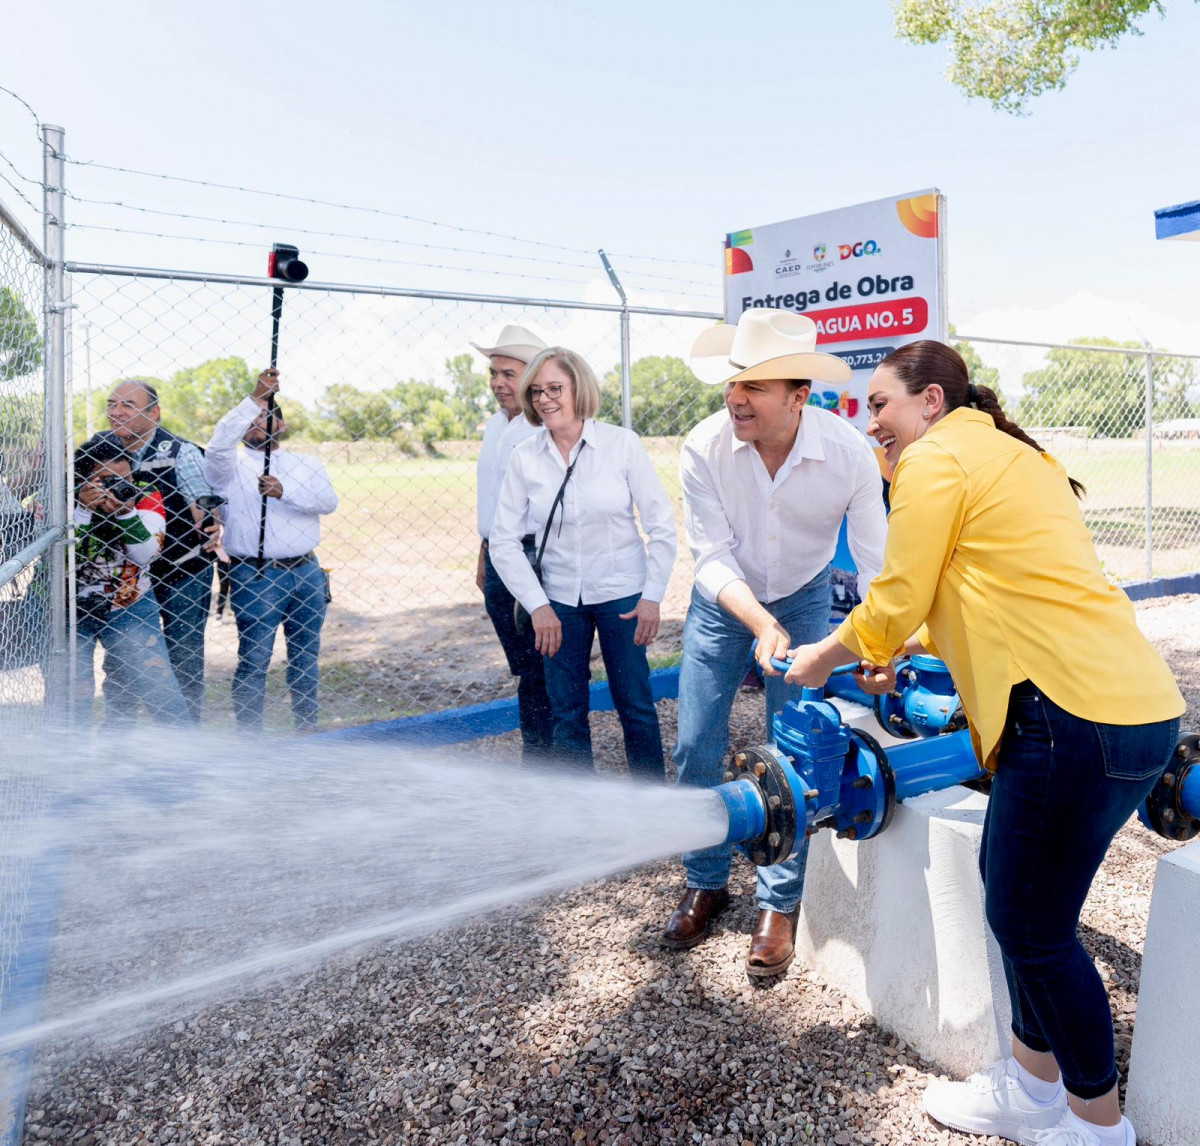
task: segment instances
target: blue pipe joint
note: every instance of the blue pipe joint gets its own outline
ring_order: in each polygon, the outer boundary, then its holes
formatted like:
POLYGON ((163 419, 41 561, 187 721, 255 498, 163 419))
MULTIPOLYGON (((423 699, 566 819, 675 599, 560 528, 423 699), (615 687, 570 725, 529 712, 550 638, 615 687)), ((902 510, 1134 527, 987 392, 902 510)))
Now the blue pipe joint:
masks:
POLYGON ((933 656, 918 654, 900 661, 897 666, 897 688, 875 698, 875 713, 880 726, 894 736, 909 739, 928 737, 961 731, 967 726, 955 685, 945 662, 933 656))
POLYGON ((1182 737, 1158 780, 1138 812, 1138 816, 1144 825, 1166 839, 1181 842, 1188 841, 1200 834, 1200 736, 1190 735, 1182 737))
POLYGON ((725 805, 729 823, 728 831, 723 843, 740 843, 763 836, 766 831, 766 811, 761 790, 756 784, 746 779, 739 779, 719 785, 716 790, 725 805))
POLYGON ((863 840, 874 837, 889 824, 895 805, 895 783, 884 752, 874 740, 844 724, 836 707, 822 698, 821 689, 804 689, 801 701, 788 703, 773 719, 772 726, 778 750, 803 786, 797 793, 797 804, 804 808, 805 831, 810 835, 821 827, 832 827, 844 838, 863 840))
POLYGON ((770 746, 759 745, 736 752, 723 783, 717 790, 730 812, 730 827, 726 840, 739 846, 756 866, 771 866, 787 858, 796 851, 797 830, 804 830, 803 812, 798 813, 797 793, 803 790, 803 784, 790 763, 770 746), (757 801, 758 812, 745 806, 757 801), (734 817, 739 825, 735 831, 734 817))

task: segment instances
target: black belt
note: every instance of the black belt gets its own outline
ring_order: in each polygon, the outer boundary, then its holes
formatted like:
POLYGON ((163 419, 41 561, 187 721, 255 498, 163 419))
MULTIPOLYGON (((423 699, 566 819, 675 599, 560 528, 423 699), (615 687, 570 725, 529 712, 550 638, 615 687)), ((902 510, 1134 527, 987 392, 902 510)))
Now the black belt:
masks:
MULTIPOLYGON (((265 558, 262 566, 275 568, 288 569, 299 567, 307 564, 315 560, 315 551, 311 551, 297 557, 265 558)), ((257 557, 250 557, 229 555, 231 565, 257 564, 257 557)))

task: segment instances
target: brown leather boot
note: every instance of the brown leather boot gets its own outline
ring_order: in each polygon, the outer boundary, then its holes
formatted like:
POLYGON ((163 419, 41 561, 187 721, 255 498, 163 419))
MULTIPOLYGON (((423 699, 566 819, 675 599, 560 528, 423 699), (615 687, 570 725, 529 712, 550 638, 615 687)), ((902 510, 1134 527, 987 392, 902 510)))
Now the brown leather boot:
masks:
POLYGON ((751 942, 746 964, 747 974, 757 977, 767 977, 780 974, 787 970, 794 958, 795 936, 799 913, 798 909, 786 914, 774 911, 760 910, 751 942))
POLYGON ((697 945, 709 935, 713 921, 729 904, 729 894, 726 888, 711 890, 688 888, 676 907, 669 921, 663 937, 663 945, 675 949, 685 949, 697 945))

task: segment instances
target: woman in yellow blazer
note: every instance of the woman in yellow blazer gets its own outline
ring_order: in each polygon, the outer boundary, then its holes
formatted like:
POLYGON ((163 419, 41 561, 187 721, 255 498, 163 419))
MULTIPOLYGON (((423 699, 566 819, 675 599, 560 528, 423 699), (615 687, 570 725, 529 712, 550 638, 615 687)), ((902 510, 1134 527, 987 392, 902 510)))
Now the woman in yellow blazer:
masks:
POLYGON ((1104 575, 1075 498, 1083 489, 1021 429, 1006 419, 992 389, 971 384, 963 358, 946 344, 924 340, 896 350, 879 365, 869 385, 870 432, 895 466, 884 568, 864 600, 829 639, 793 650, 788 682, 817 687, 849 653, 863 660, 868 692, 894 687, 894 656, 923 649, 946 660, 958 688, 979 758, 994 775, 980 856, 988 920, 1001 949, 1012 1008, 1012 1055, 962 1083, 932 1083, 925 1093, 926 1108, 937 1120, 960 1130, 1058 1146, 1134 1146, 1134 1132, 1119 1110, 1111 1015, 1102 979, 1076 936, 1080 910, 1113 836, 1147 796, 1174 748, 1185 703, 1168 668, 1138 629, 1131 603, 1104 575))

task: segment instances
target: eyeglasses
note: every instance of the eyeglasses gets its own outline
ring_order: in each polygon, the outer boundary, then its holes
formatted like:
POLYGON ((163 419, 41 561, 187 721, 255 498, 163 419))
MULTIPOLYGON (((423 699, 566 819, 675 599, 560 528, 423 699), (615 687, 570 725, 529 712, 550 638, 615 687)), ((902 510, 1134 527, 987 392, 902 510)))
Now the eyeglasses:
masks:
POLYGON ((565 387, 564 384, 550 384, 545 387, 534 386, 530 386, 527 392, 531 402, 538 402, 543 396, 550 400, 557 400, 562 394, 565 387))

